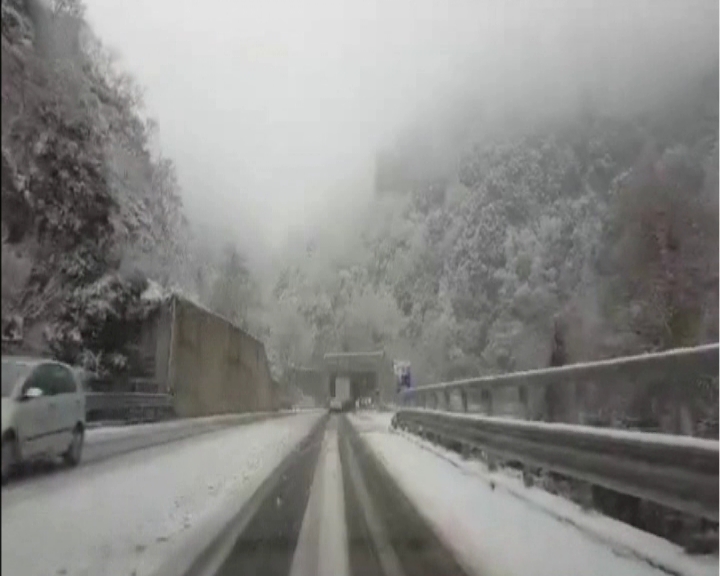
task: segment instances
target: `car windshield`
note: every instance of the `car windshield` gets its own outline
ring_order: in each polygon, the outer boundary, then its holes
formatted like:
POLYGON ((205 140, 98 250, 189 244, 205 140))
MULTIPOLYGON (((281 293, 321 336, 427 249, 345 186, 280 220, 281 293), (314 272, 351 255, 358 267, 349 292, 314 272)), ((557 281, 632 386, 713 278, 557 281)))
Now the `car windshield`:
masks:
POLYGON ((25 377, 32 367, 29 364, 13 360, 3 359, 2 362, 2 397, 9 397, 16 385, 19 379, 25 377))

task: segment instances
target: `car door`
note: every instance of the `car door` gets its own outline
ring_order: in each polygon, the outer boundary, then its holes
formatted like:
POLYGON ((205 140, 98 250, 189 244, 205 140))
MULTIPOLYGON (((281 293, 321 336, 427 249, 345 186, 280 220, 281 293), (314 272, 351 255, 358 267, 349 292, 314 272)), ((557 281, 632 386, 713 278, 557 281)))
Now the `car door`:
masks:
POLYGON ((53 404, 53 385, 54 371, 51 364, 41 364, 33 369, 21 388, 21 395, 18 401, 18 424, 17 429, 23 458, 30 458, 46 454, 52 450, 55 422, 53 404), (43 394, 33 398, 26 397, 25 393, 32 388, 38 388, 43 394))
POLYGON ((70 444, 72 437, 72 431, 84 410, 81 404, 81 397, 78 391, 78 385, 74 376, 68 367, 56 363, 53 367, 53 387, 54 391, 53 402, 50 409, 54 412, 54 452, 63 453, 70 444))

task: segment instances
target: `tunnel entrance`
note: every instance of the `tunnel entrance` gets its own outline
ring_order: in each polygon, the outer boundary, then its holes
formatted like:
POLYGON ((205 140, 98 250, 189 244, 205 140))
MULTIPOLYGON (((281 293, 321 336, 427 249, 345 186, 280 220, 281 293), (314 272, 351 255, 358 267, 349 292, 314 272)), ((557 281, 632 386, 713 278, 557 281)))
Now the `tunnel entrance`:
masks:
POLYGON ((355 373, 351 375, 351 392, 353 400, 356 400, 360 398, 375 397, 378 389, 378 382, 377 373, 373 371, 371 372, 365 372, 355 373))
POLYGON ((387 394, 392 385, 392 368, 383 351, 375 352, 352 352, 330 353, 325 354, 323 358, 326 372, 325 386, 331 398, 346 399, 355 405, 358 399, 369 398, 371 403, 379 402, 384 390, 387 394))
POLYGON ((378 380, 378 374, 374 371, 366 371, 364 372, 353 372, 349 374, 344 374, 335 372, 330 374, 329 383, 329 397, 333 398, 336 394, 336 382, 339 377, 345 377, 350 379, 350 398, 354 401, 360 398, 376 397, 379 391, 378 380))

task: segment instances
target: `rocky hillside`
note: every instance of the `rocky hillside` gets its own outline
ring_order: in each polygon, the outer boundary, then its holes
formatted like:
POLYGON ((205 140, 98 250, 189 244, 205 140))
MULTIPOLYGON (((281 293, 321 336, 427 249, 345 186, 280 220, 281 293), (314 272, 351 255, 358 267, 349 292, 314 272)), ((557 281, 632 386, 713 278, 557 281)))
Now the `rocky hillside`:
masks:
POLYGON ((169 286, 183 256, 183 238, 187 230, 172 162, 151 151, 155 126, 142 112, 141 93, 130 77, 118 70, 111 56, 84 21, 80 2, 58 0, 51 7, 38 0, 2 0, 2 312, 4 349, 20 348, 32 352, 50 352, 71 362, 84 357, 111 358, 114 364, 123 363, 122 354, 97 340, 106 323, 112 321, 117 333, 147 311, 139 297, 150 276, 169 286))

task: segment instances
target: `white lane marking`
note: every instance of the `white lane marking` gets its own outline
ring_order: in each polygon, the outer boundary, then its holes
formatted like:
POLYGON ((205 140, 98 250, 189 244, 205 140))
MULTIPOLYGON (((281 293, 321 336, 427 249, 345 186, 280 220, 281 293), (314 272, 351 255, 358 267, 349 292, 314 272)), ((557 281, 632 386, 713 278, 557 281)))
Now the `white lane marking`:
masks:
POLYGON ((324 462, 322 515, 321 516, 319 547, 319 576, 346 576, 350 575, 348 544, 342 472, 339 451, 338 434, 335 426, 326 432, 326 438, 328 446, 324 462))
POLYGON ((332 421, 325 432, 308 502, 290 572, 291 576, 350 576, 343 484, 336 421, 332 421))
POLYGON ((290 576, 311 576, 317 573, 319 546, 319 534, 321 514, 321 501, 323 493, 323 476, 322 471, 325 458, 327 444, 326 440, 327 430, 323 437, 317 464, 314 473, 308 501, 292 562, 290 576))

